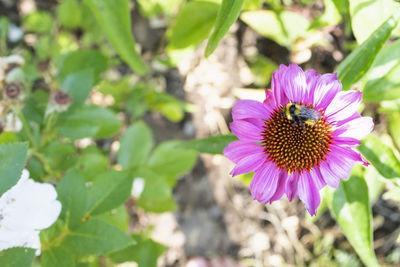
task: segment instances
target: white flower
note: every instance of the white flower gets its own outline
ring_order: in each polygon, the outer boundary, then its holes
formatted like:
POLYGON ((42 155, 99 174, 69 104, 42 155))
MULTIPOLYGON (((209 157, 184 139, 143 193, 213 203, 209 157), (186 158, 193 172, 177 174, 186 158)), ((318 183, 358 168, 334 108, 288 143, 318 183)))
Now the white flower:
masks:
POLYGON ((18 55, 11 55, 7 57, 0 57, 0 83, 4 81, 6 78, 6 71, 9 66, 9 65, 14 64, 18 66, 22 66, 24 63, 24 58, 18 55))
POLYGON ((5 118, 4 127, 3 131, 15 132, 19 132, 22 128, 23 126, 21 120, 13 113, 8 113, 5 118))
POLYGON ((49 227, 56 221, 61 211, 61 204, 57 199, 57 193, 54 187, 47 183, 38 183, 29 178, 29 171, 23 170, 21 177, 17 184, 11 188, 0 197, 0 251, 6 249, 13 247, 27 247, 37 249, 36 255, 40 255, 40 242, 39 235, 40 231, 49 227))
POLYGON ((139 198, 144 189, 145 181, 144 179, 140 177, 136 177, 133 182, 131 193, 132 196, 136 198, 139 198))

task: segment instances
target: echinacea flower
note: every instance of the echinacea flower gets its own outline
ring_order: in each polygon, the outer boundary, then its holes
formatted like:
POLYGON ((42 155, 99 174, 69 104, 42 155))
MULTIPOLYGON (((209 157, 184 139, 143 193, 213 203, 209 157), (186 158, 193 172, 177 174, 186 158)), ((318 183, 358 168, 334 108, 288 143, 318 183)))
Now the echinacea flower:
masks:
POLYGON ((245 173, 255 172, 250 184, 250 188, 253 198, 263 203, 270 203, 281 198, 285 192, 290 201, 295 198, 299 197, 311 215, 315 215, 320 202, 319 190, 326 185, 337 188, 341 179, 347 179, 355 163, 369 165, 354 148, 360 144, 360 140, 373 130, 373 120, 369 117, 362 117, 358 111, 362 97, 362 93, 354 90, 342 91, 342 84, 337 78, 337 74, 328 74, 318 75, 314 69, 304 71, 294 63, 288 66, 281 65, 279 69, 273 73, 272 78, 271 90, 266 90, 266 98, 263 103, 252 100, 239 100, 232 109, 233 121, 230 125, 231 130, 240 139, 229 144, 224 150, 224 155, 236 164, 231 173, 234 176, 245 173), (307 114, 317 114, 314 118, 307 122, 307 116, 299 118, 299 108, 308 110, 307 114))
POLYGON ((61 211, 61 204, 57 199, 57 193, 55 189, 52 185, 45 183, 38 183, 29 178, 29 171, 23 170, 21 177, 17 184, 4 193, 0 198, 0 251, 14 247, 27 247, 36 249, 36 255, 40 255, 40 242, 39 235, 40 231, 49 227, 56 221, 61 211))

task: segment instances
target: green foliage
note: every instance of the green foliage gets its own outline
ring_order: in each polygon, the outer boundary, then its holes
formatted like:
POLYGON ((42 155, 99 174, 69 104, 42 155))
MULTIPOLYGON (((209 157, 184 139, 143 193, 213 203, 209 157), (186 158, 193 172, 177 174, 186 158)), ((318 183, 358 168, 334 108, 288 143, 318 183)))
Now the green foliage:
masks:
POLYGON ((229 135, 220 135, 208 137, 201 139, 193 140, 185 142, 180 145, 180 147, 190 149, 196 150, 196 151, 204 153, 217 154, 222 154, 223 149, 230 143, 234 141, 238 140, 236 136, 232 134, 227 134, 229 135))
POLYGON ((127 169, 136 167, 145 163, 147 159, 154 144, 152 133, 145 123, 141 122, 136 122, 129 127, 126 131, 121 138, 121 143, 120 148, 118 154, 118 163, 122 165, 123 168, 127 169))
POLYGON ((90 254, 99 255, 118 250, 135 243, 131 238, 118 228, 98 219, 89 219, 89 220, 70 230, 61 245, 75 254, 80 256, 90 254))
POLYGON ((207 57, 214 51, 218 44, 218 43, 222 38, 228 31, 231 25, 235 22, 239 15, 239 13, 245 1, 243 0, 236 1, 234 0, 223 0, 219 9, 213 31, 209 39, 205 52, 205 56, 207 57))
POLYGON ((361 0, 353 0, 349 2, 349 7, 351 18, 351 24, 353 31, 355 37, 358 43, 362 43, 383 23, 390 17, 396 13, 399 13, 400 7, 395 1, 391 0, 379 0, 375 1, 361 0))
POLYGON ((75 261, 74 257, 71 257, 71 253, 67 250, 62 247, 52 247, 45 251, 41 257, 41 262, 43 267, 55 267, 53 266, 62 267, 74 267, 75 265, 75 261))
POLYGON ((364 86, 363 93, 363 100, 370 102, 380 102, 386 100, 394 100, 400 98, 400 81, 399 77, 400 67, 400 39, 398 41, 383 47, 376 57, 370 70, 365 76, 363 80, 364 86))
POLYGON ((188 47, 192 45, 196 45, 205 39, 211 31, 217 16, 219 5, 215 3, 207 1, 192 1, 185 4, 178 16, 174 25, 169 30, 169 45, 170 49, 180 49, 188 47))
POLYGON ((121 123, 116 114, 109 109, 94 105, 84 106, 71 109, 67 112, 61 114, 56 127, 59 133, 63 136, 73 139, 79 139, 87 137, 103 138, 112 136, 117 133, 121 126, 121 123))
POLYGON ((343 87, 345 90, 349 89, 351 85, 358 81, 368 70, 372 64, 376 56, 386 41, 389 37, 392 31, 396 26, 398 22, 400 16, 400 12, 396 15, 391 17, 384 22, 358 47, 344 60, 339 65, 336 70, 338 74, 338 78, 342 83, 343 87))
POLYGON ((290 48, 294 41, 300 37, 304 38, 307 34, 307 30, 309 26, 307 19, 297 13, 290 11, 285 10, 279 13, 269 10, 259 10, 253 11, 243 12, 240 17, 243 21, 260 34, 265 37, 269 38, 273 40, 279 44, 290 48))
POLYGON ((21 176, 21 174, 26 162, 27 147, 27 143, 14 143, 12 144, 4 144, 0 146, 0 195, 5 192, 17 183, 21 176))
POLYGON ((140 74, 144 74, 147 72, 147 68, 137 52, 136 53, 135 41, 131 33, 131 22, 129 10, 129 0, 86 0, 85 2, 90 8, 95 15, 102 29, 113 46, 124 61, 126 61, 133 70, 140 74))
POLYGON ((383 177, 388 178, 396 178, 400 177, 400 162, 398 158, 395 154, 392 147, 387 145, 374 135, 370 133, 366 138, 362 140, 362 145, 358 148, 362 154, 376 169, 383 177))
POLYGON ((329 207, 334 217, 343 230, 347 238, 354 248, 366 266, 379 266, 373 250, 372 241, 372 223, 371 208, 369 204, 368 189, 366 182, 362 177, 362 173, 361 168, 355 168, 347 181, 342 181, 338 189, 334 191, 332 190, 328 199, 329 207))
POLYGON ((103 213, 117 207, 126 201, 130 195, 131 191, 133 177, 127 172, 113 171, 109 171, 101 175, 96 179, 88 190, 87 199, 87 215, 94 215, 103 213))
POLYGON ((81 174, 71 169, 59 183, 57 187, 58 198, 62 205, 62 212, 60 216, 67 224, 70 228, 80 224, 82 219, 85 215, 87 203, 87 190, 83 179, 81 174))
POLYGON ((179 148, 180 142, 174 141, 169 141, 161 144, 154 150, 149 159, 147 164, 150 169, 156 173, 160 175, 173 176, 178 176, 183 174, 191 169, 195 162, 197 158, 197 154, 195 151, 184 149, 179 148))
POLYGON ((131 237, 138 243, 134 245, 129 246, 120 251, 114 252, 109 255, 113 262, 120 263, 128 261, 133 261, 137 262, 140 266, 149 267, 156 266, 157 262, 157 258, 163 254, 166 250, 168 248, 150 239, 143 234, 136 234, 131 237))
POLYGON ((0 251, 0 265, 6 267, 30 267, 32 264, 34 258, 35 252, 35 250, 30 248, 22 248, 16 247, 0 251))

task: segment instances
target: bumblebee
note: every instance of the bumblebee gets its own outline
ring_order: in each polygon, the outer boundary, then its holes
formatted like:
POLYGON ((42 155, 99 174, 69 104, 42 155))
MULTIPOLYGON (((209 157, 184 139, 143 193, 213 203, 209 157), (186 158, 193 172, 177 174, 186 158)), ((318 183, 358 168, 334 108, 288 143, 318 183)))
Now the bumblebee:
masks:
POLYGON ((316 124, 316 123, 321 117, 321 112, 318 111, 299 104, 295 102, 287 104, 283 111, 284 115, 288 120, 293 121, 293 126, 297 126, 299 123, 302 127, 304 131, 305 129, 305 124, 312 125, 316 124))

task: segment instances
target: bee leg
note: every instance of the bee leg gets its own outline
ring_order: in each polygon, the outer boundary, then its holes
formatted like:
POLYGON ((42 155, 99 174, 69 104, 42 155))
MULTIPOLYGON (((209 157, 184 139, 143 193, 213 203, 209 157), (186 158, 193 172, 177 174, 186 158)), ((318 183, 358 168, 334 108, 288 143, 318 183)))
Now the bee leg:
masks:
POLYGON ((301 120, 300 123, 302 127, 303 131, 307 130, 306 129, 305 125, 301 120))

